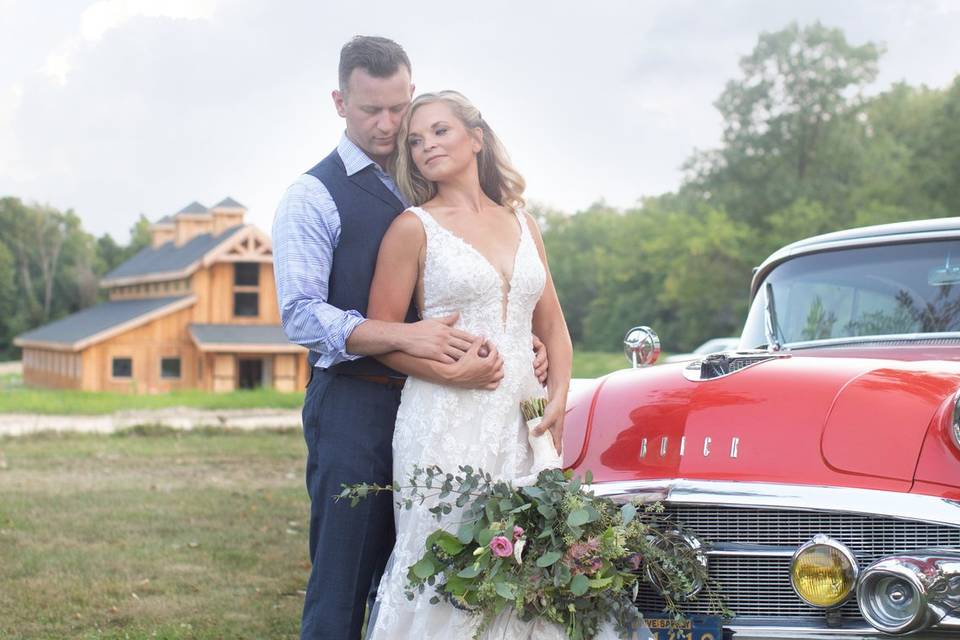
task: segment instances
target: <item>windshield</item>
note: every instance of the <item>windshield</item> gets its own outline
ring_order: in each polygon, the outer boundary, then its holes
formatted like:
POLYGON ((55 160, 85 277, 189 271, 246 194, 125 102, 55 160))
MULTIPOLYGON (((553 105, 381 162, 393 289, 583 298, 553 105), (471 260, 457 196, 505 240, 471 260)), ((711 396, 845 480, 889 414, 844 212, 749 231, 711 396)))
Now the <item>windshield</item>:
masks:
MULTIPOLYGON (((764 281, 773 285, 777 320, 784 344, 840 338, 948 332, 960 331, 960 240, 951 240, 837 250, 789 259, 775 268, 764 281)), ((741 341, 741 348, 757 347, 766 344, 764 328, 764 287, 760 287, 752 303, 741 341)))

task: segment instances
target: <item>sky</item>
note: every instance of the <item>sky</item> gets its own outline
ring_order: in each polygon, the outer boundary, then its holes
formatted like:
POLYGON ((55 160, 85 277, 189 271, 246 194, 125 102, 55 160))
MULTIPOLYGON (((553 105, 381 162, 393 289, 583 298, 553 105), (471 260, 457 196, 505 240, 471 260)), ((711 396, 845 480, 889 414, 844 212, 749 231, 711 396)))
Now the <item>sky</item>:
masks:
POLYGON ((355 34, 384 35, 401 43, 411 57, 417 92, 456 89, 469 96, 500 136, 527 182, 527 199, 573 213, 599 200, 625 208, 643 197, 677 189, 683 178, 682 164, 695 151, 719 146, 722 122, 713 104, 728 80, 739 77, 738 60, 752 50, 761 32, 817 21, 843 29, 850 43, 878 42, 886 46, 878 79, 867 91, 876 94, 898 81, 945 88, 960 71, 960 0, 711 0, 620 0, 592 1, 490 0, 472 3, 285 0, 0 0, 0 194, 75 211, 92 234, 109 233, 122 243, 141 213, 154 221, 196 200, 209 207, 228 195, 249 207, 247 220, 267 231, 284 188, 334 148, 344 128, 332 105, 340 46, 355 34))

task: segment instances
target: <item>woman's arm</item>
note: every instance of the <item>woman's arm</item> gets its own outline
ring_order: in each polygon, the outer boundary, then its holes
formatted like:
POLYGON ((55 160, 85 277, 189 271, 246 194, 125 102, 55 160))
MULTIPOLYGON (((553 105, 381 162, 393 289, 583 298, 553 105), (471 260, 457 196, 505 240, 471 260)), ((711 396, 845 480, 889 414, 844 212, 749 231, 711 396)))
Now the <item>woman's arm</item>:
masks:
POLYGON ((551 431, 557 450, 561 449, 566 399, 572 371, 572 344, 550 271, 542 238, 537 224, 529 214, 525 214, 546 272, 546 281, 544 289, 533 314, 533 331, 545 343, 550 360, 550 364, 547 379, 548 402, 543 419, 536 434, 543 433, 547 428, 551 431))
POLYGON ((392 352, 403 352, 413 359, 428 359, 437 363, 454 364, 468 349, 473 336, 454 327, 456 315, 405 324, 405 317, 418 279, 420 255, 425 244, 425 236, 420 223, 414 214, 405 212, 396 218, 384 237, 378 258, 378 264, 371 287, 367 319, 356 327, 347 339, 346 345, 348 353, 375 356, 392 352))
MULTIPOLYGON (((414 213, 404 212, 394 220, 381 242, 376 269, 371 286, 367 316, 372 319, 392 323, 403 323, 417 287, 424 258, 426 239, 422 224, 414 213)), ((437 383, 473 388, 496 388, 502 376, 502 358, 494 351, 484 357, 478 356, 484 340, 452 327, 458 316, 454 314, 443 318, 421 322, 439 322, 449 327, 450 338, 446 362, 419 357, 400 351, 376 355, 377 359, 395 370, 437 383)))

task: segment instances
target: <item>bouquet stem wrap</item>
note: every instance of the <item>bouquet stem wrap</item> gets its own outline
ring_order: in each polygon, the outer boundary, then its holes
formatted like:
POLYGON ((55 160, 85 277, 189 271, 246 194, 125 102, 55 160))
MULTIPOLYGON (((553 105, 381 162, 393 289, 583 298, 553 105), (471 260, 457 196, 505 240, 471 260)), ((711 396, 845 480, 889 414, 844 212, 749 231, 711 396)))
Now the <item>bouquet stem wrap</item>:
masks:
POLYGON ((539 435, 534 434, 534 430, 541 425, 546 404, 546 398, 539 396, 521 402, 521 412, 526 422, 528 439, 533 455, 533 464, 529 474, 515 480, 516 487, 529 485, 536 481, 537 476, 541 471, 549 469, 563 469, 562 451, 558 452, 554 444, 551 432, 548 430, 539 435))
POLYGON ((552 435, 549 430, 538 436, 534 434, 534 430, 540 425, 543 419, 542 416, 538 416, 526 421, 528 432, 528 440, 532 449, 534 457, 534 463, 532 471, 535 474, 544 469, 557 468, 562 468, 562 457, 561 453, 557 451, 554 444, 552 435))

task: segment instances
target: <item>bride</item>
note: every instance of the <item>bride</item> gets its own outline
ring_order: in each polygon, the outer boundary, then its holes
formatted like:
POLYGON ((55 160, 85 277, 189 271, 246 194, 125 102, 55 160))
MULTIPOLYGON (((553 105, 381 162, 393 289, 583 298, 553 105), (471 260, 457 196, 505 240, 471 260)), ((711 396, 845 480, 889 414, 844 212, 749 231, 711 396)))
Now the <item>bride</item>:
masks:
MULTIPOLYGON (((536 471, 519 405, 520 401, 544 393, 534 375, 531 333, 544 341, 551 361, 547 381, 547 404, 540 432, 548 429, 559 452, 563 429, 564 406, 571 374, 572 346, 548 267, 542 239, 535 222, 523 209, 524 180, 512 166, 503 147, 478 110, 462 95, 452 90, 418 96, 407 110, 398 138, 397 183, 414 206, 398 216, 383 238, 370 294, 369 318, 401 322, 413 295, 424 319, 459 312, 458 328, 484 338, 464 346, 466 358, 502 358, 503 376, 496 388, 481 390, 460 388, 410 376, 403 390, 393 440, 393 475, 401 484, 414 466, 438 465, 447 471, 468 464, 502 479, 515 480, 536 471)), ((477 618, 446 603, 431 604, 429 591, 409 601, 404 594, 408 567, 422 555, 424 540, 439 525, 426 504, 407 510, 395 509, 397 538, 368 625, 368 638, 379 640, 447 640, 472 638, 477 628, 477 618)), ((503 640, 559 640, 567 637, 560 627, 541 619, 523 623, 510 611, 499 617, 483 638, 503 640)), ((403 354, 389 354, 382 360, 397 365, 403 354)))

